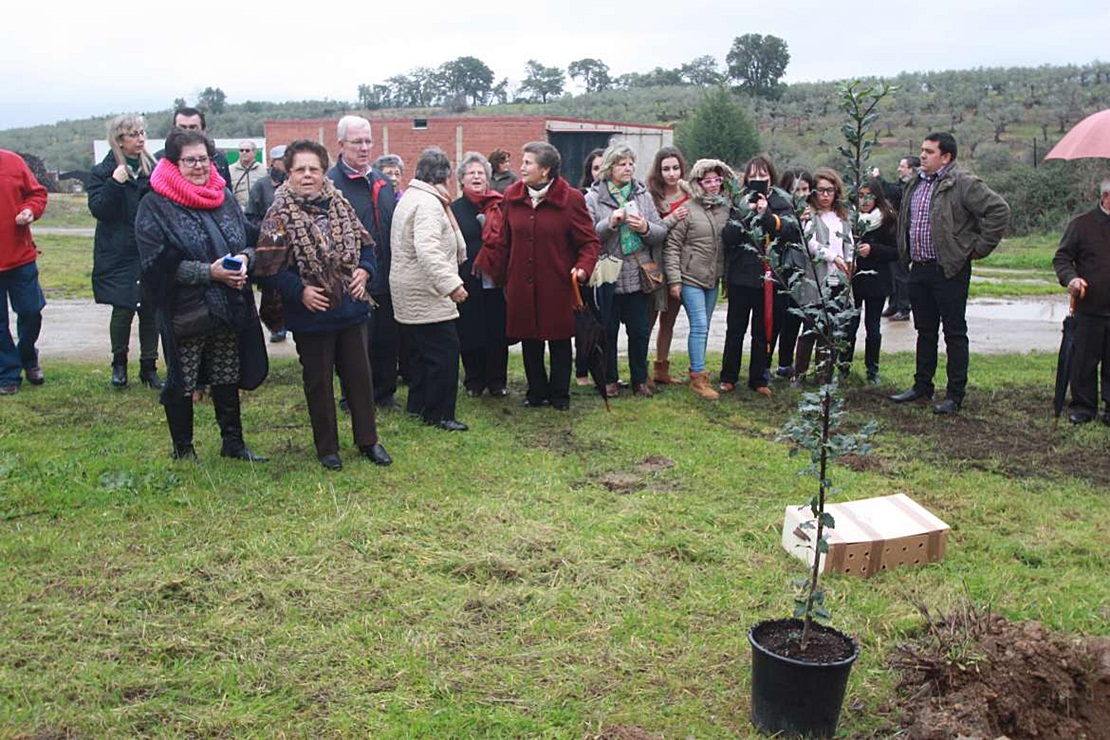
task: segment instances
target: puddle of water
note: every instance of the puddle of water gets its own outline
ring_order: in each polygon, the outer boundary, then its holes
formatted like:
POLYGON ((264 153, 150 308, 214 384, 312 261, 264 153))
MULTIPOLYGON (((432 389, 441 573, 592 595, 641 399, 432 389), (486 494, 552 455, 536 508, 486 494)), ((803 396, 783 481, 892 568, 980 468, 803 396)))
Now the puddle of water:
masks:
POLYGON ((1053 297, 1030 299, 983 299, 970 301, 967 307, 967 317, 972 318, 1005 321, 1060 322, 1067 316, 1069 308, 1067 297, 1062 293, 1059 298, 1053 297))

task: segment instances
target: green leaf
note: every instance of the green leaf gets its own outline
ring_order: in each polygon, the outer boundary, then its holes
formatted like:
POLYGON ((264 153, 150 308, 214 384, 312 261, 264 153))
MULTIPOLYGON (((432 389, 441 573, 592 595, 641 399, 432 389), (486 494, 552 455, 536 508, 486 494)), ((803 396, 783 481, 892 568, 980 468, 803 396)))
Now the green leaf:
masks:
POLYGON ((823 526, 830 529, 835 528, 835 522, 834 517, 830 513, 826 512, 820 512, 819 519, 823 526))

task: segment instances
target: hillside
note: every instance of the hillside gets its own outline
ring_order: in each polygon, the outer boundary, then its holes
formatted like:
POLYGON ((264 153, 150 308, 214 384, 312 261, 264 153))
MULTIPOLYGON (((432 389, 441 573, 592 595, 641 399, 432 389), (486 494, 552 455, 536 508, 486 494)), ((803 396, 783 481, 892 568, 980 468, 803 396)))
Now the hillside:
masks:
MULTIPOLYGON (((1093 196, 1092 184, 1106 170, 1106 162, 1045 163, 1042 156, 1070 127, 1090 113, 1110 107, 1110 64, 1094 62, 1085 65, 1047 66, 1032 68, 985 68, 957 71, 907 72, 883 81, 899 87, 882 110, 874 164, 890 174, 900 157, 917 151, 923 134, 933 130, 952 130, 960 143, 960 161, 1008 193, 1015 207, 1015 226, 1019 232, 1059 227, 1063 219, 1093 196)), ((840 164, 835 148, 840 139, 841 116, 836 106, 837 82, 797 83, 785 87, 779 99, 741 98, 759 127, 763 147, 781 164, 799 164, 809 167, 840 164)), ((471 108, 472 115, 540 114, 645 123, 681 124, 702 101, 706 87, 683 85, 633 88, 562 97, 547 103, 517 103, 471 108)), ((106 117, 0 131, 0 147, 40 156, 50 170, 88 169, 91 162, 92 140, 103 137, 106 117)), ((219 137, 262 136, 266 119, 336 116, 354 108, 354 104, 328 100, 278 103, 252 102, 227 106, 226 112, 209 115, 209 129, 219 137)), ((374 111, 370 117, 457 115, 457 110, 406 108, 374 111)), ((147 112, 150 136, 162 137, 170 127, 170 110, 147 112)))

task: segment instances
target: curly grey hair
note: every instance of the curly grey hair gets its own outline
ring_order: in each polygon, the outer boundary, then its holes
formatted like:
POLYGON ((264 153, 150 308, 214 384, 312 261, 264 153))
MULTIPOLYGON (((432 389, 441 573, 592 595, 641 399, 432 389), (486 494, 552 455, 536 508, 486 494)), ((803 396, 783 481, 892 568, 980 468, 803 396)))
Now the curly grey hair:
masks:
POLYGON ((456 171, 457 180, 461 183, 465 173, 471 164, 478 163, 482 165, 486 174, 487 180, 492 179, 492 167, 490 162, 483 154, 472 151, 464 154, 456 171))
POLYGON ((631 159, 635 162, 636 154, 632 147, 626 143, 622 142, 617 142, 610 145, 604 152, 602 156, 602 162, 598 177, 598 179, 603 181, 611 179, 612 170, 622 159, 631 159))

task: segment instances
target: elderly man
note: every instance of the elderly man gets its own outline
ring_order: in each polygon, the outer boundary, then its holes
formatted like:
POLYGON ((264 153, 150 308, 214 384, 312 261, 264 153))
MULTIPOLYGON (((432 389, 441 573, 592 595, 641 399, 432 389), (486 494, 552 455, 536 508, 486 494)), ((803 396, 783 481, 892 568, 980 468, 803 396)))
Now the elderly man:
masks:
POLYGON ((966 307, 973 260, 986 257, 996 248, 1008 227, 1011 210, 1003 198, 976 177, 955 165, 958 144, 950 133, 931 133, 926 136, 921 149, 921 173, 907 184, 899 213, 897 238, 900 258, 910 263, 909 293, 917 338, 914 386, 909 390, 890 397, 893 402, 903 403, 932 398, 934 390, 933 379, 937 365, 939 334, 943 325, 947 356, 947 387, 945 400, 933 406, 934 413, 943 415, 958 414, 965 396, 969 364, 966 307))
POLYGON ((259 180, 252 186, 245 211, 248 221, 257 227, 274 201, 276 189, 286 180, 286 175, 283 157, 286 149, 285 145, 278 145, 271 148, 269 152, 269 160, 270 166, 266 177, 259 180))
MULTIPOLYGON (((179 130, 189 130, 207 133, 205 113, 201 110, 191 107, 184 106, 175 109, 172 120, 173 128, 179 130)), ((213 163, 229 188, 231 185, 231 179, 227 157, 222 151, 217 150, 213 163)), ((161 159, 165 150, 160 150, 154 154, 156 159, 161 159)))
POLYGON ((1100 183, 1100 203, 1093 209, 1073 219, 1066 228, 1054 258, 1053 265, 1061 285, 1065 285, 1076 302, 1076 335, 1070 380, 1072 400, 1069 409, 1069 420, 1075 424, 1087 423, 1097 415, 1099 376, 1101 376, 1101 395, 1104 411, 1101 421, 1110 427, 1110 177, 1100 183))
POLYGON ((251 140, 241 140, 238 146, 239 156, 238 160, 230 165, 229 170, 231 178, 227 185, 232 192, 241 209, 245 211, 248 205, 251 190, 257 183, 267 179, 267 172, 265 166, 260 162, 256 162, 256 146, 251 140))
POLYGON ((359 116, 344 116, 338 123, 339 156, 336 164, 326 174, 352 205, 375 242, 377 269, 370 286, 370 294, 378 305, 371 315, 369 351, 375 400, 379 407, 385 409, 399 409, 394 397, 397 387, 398 365, 398 328, 390 295, 389 276, 391 260, 390 240, 393 214, 396 202, 393 186, 384 174, 372 166, 373 137, 370 122, 359 116))
POLYGON ((47 191, 36 179, 22 158, 16 153, 0 149, 0 321, 0 395, 13 395, 19 391, 22 373, 32 385, 40 385, 45 381, 35 346, 40 332, 45 301, 38 279, 37 250, 31 235, 30 224, 41 217, 47 205, 47 191), (10 329, 8 303, 16 314, 17 339, 13 341, 10 329))

